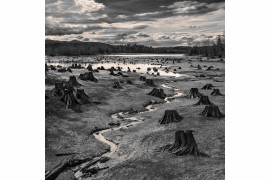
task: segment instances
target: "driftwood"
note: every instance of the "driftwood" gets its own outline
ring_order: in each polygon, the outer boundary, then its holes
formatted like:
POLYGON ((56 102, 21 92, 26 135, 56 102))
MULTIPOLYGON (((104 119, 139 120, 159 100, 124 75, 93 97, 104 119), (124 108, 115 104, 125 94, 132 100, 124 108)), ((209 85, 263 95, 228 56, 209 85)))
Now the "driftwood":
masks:
POLYGON ((156 87, 156 85, 154 83, 153 79, 146 79, 146 80, 145 84, 152 87, 156 87))
POLYGON ((65 171, 66 168, 69 167, 70 163, 70 160, 73 158, 68 158, 70 159, 65 159, 63 160, 51 170, 47 173, 46 172, 45 179, 46 180, 55 180, 58 176, 58 175, 64 171, 65 171))
POLYGON ((70 78, 68 82, 66 83, 73 86, 74 87, 79 86, 83 86, 79 83, 78 83, 75 76, 70 76, 70 78))
POLYGON ((63 82, 55 82, 55 87, 52 91, 54 96, 61 96, 61 98, 64 94, 64 87, 63 82))
POLYGON ((122 87, 121 87, 119 82, 114 82, 113 87, 113 88, 118 89, 122 89, 122 87))
POLYGON ((209 99, 208 96, 202 95, 197 103, 193 105, 211 105, 212 104, 209 99))
POLYGON ((162 88, 158 89, 157 88, 153 88, 153 89, 150 93, 146 94, 149 95, 161 98, 161 99, 165 99, 166 95, 163 90, 162 88))
POLYGON ((79 77, 81 80, 86 80, 84 81, 89 80, 94 82, 98 82, 98 80, 94 77, 93 72, 88 72, 84 74, 80 74, 79 77))
POLYGON ((221 113, 218 107, 219 106, 213 105, 207 105, 209 106, 205 106, 205 108, 203 112, 199 114, 206 117, 214 117, 221 118, 225 116, 225 115, 221 113))
POLYGON ((85 104, 90 103, 89 97, 85 94, 84 89, 77 89, 76 95, 76 99, 77 97, 80 101, 81 100, 82 103, 85 104))
POLYGON ((213 89, 212 93, 210 94, 213 96, 224 96, 224 95, 220 93, 219 89, 213 89))
POLYGON ((207 84, 203 86, 202 89, 212 89, 212 87, 215 87, 211 84, 207 84))
POLYGON ((65 95, 61 98, 61 102, 62 100, 66 105, 67 108, 71 108, 73 106, 78 105, 80 104, 73 94, 73 91, 71 91, 67 89, 65 89, 64 94, 65 95))
POLYGON ((201 97, 201 95, 203 94, 199 93, 198 88, 191 88, 191 89, 189 93, 186 97, 190 99, 190 98, 194 99, 192 98, 197 98, 201 97))
POLYGON ((188 130, 185 132, 182 130, 180 130, 175 132, 175 140, 173 144, 169 144, 161 148, 162 150, 166 150, 176 155, 181 156, 185 155, 204 156, 209 156, 199 151, 198 148, 197 144, 193 135, 193 131, 192 130, 188 130))
POLYGON ((161 123, 159 124, 165 124, 173 122, 180 122, 183 118, 184 117, 180 116, 176 110, 165 110, 165 113, 163 117, 159 122, 161 123))

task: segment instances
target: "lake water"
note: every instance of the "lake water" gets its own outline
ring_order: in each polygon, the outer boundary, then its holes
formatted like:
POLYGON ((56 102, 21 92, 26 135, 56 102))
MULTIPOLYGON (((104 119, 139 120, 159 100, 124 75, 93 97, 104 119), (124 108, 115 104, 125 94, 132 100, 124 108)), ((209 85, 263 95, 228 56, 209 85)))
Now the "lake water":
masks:
POLYGON ((46 61, 47 65, 52 65, 56 66, 59 65, 66 68, 70 66, 75 63, 79 63, 83 67, 87 68, 86 67, 90 64, 92 65, 93 69, 97 69, 97 68, 102 66, 106 69, 113 67, 117 69, 117 67, 120 67, 122 71, 127 71, 129 66, 131 73, 134 69, 138 73, 143 73, 143 74, 147 73, 152 74, 152 73, 156 74, 158 73, 153 71, 153 68, 157 68, 161 76, 173 76, 178 77, 182 75, 172 72, 166 72, 165 69, 166 65, 161 65, 161 61, 159 61, 159 63, 156 61, 149 61, 151 56, 151 60, 155 57, 158 57, 154 59, 160 59, 169 57, 171 58, 175 58, 177 59, 184 56, 184 54, 114 54, 116 55, 94 56, 76 56, 72 57, 60 56, 56 56, 52 57, 46 56, 46 61), (126 58, 131 58, 128 60, 126 60, 126 63, 123 62, 123 57, 126 58), (148 68, 152 68, 149 71, 148 68))

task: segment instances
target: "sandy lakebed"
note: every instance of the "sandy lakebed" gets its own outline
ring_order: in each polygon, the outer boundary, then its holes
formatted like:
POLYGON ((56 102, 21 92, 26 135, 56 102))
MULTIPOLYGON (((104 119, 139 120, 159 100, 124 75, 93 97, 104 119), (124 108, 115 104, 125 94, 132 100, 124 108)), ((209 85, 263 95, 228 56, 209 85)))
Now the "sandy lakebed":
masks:
POLYGON ((129 56, 88 56, 73 57, 55 56, 46 58, 47 65, 67 67, 76 62, 86 68, 90 63, 94 69, 103 65, 105 69, 112 67, 122 67, 123 74, 129 77, 109 75, 110 71, 102 70, 93 73, 98 82, 83 81, 77 77, 82 73, 89 72, 87 68, 72 69, 72 73, 68 72, 59 72, 49 69, 45 81, 45 93, 47 97, 45 104, 45 130, 46 136, 45 143, 46 172, 48 172, 65 159, 72 158, 78 165, 67 169, 58 175, 57 180, 80 179, 109 179, 116 180, 123 179, 134 180, 141 179, 145 180, 160 179, 225 179, 225 118, 219 118, 206 117, 199 115, 204 109, 205 105, 193 106, 199 99, 191 99, 185 98, 191 88, 198 88, 200 93, 208 96, 210 101, 219 107, 220 111, 225 115, 225 96, 211 96, 213 89, 219 89, 221 93, 225 95, 225 62, 218 58, 214 59, 181 56, 177 57, 171 56, 149 56, 145 57, 129 56), (75 76, 81 87, 89 97, 92 103, 81 105, 81 113, 66 107, 64 102, 60 101, 60 97, 51 95, 55 81, 68 81, 70 76, 75 76), (211 157, 188 156, 177 156, 166 151, 158 151, 160 147, 174 142, 174 133, 179 130, 192 130, 199 149, 211 157), (162 88, 169 98, 163 99, 146 94, 154 88, 146 85, 144 81, 140 81, 140 76, 152 79, 158 88, 162 88), (161 124, 157 122, 163 117, 165 110, 176 110, 184 119, 180 122, 161 124), (108 157, 106 161, 94 163, 89 168, 98 167, 103 169, 87 177, 82 175, 80 169, 101 157, 108 157), (112 87, 115 81, 119 82, 123 89, 116 89, 112 87), (212 89, 201 89, 205 84, 213 84, 212 89), (153 67, 157 68, 161 76, 156 76, 153 67), (146 71, 149 66, 151 69, 147 75, 146 71), (127 67, 131 68, 131 72, 127 72, 127 67), (130 80, 133 84, 128 84, 126 80, 130 80), (206 70, 211 66, 214 66, 210 70, 206 70), (202 69, 197 69, 199 64, 202 69))

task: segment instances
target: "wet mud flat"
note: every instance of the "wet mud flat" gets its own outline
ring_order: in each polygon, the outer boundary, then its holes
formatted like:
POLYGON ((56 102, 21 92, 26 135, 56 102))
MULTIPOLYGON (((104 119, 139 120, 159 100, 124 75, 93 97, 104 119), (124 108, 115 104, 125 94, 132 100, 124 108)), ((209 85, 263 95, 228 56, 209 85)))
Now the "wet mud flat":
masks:
MULTIPOLYGON (((70 109, 65 109, 65 104, 56 97, 50 95, 52 85, 47 86, 46 94, 49 98, 46 101, 46 168, 47 172, 63 159, 69 157, 80 161, 79 165, 71 168, 60 174, 57 178, 97 179, 180 179, 184 178, 197 179, 211 178, 216 179, 224 179, 224 129, 225 119, 206 118, 198 115, 204 110, 204 106, 192 106, 199 100, 183 98, 193 87, 198 88, 200 92, 208 96, 213 103, 219 106, 220 111, 225 113, 225 97, 211 96, 212 90, 201 89, 204 85, 210 83, 224 93, 225 64, 219 61, 202 62, 195 58, 191 62, 186 59, 173 63, 173 59, 168 59, 166 65, 170 72, 184 75, 179 77, 165 76, 156 76, 149 74, 143 74, 135 72, 123 72, 130 77, 109 76, 109 71, 101 71, 92 74, 98 79, 98 83, 81 81, 78 77, 77 81, 82 84, 85 91, 92 101, 101 103, 82 105, 82 113, 77 113, 70 109), (207 158, 188 156, 175 156, 169 153, 156 151, 156 149, 174 140, 174 132, 180 129, 192 129, 199 148, 212 156, 207 158), (144 76, 148 79, 153 79, 158 88, 163 88, 165 93, 172 96, 166 100, 147 95, 153 88, 146 85, 140 80, 140 76, 144 76), (185 119, 181 122, 162 125, 157 121, 162 118, 166 109, 174 109, 185 119), (95 163, 88 168, 104 168, 88 177, 78 176, 78 172, 85 164, 102 157, 109 157, 108 161, 95 163), (113 81, 119 81, 123 89, 112 89, 113 81), (105 140, 114 144, 114 148, 109 144, 96 137, 101 134, 105 140), (213 70, 206 71, 209 66, 214 66, 213 70), (127 84, 126 80, 131 80, 133 84, 127 84), (199 63, 203 69, 196 68, 199 63), (131 108, 136 112, 129 113, 131 108), (156 102, 149 106, 150 102, 156 102)), ((60 73, 49 71, 48 76, 62 79, 67 81, 71 75, 87 72, 87 69, 76 69, 71 73, 60 73)), ((157 59, 149 60, 153 65, 157 59)), ((165 65, 158 70, 164 70, 165 65)))

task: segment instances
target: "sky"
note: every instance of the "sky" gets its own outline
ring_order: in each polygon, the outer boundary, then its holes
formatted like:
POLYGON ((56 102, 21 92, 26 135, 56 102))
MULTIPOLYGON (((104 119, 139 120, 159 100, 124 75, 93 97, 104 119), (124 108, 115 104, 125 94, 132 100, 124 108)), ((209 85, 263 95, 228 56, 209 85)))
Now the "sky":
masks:
POLYGON ((225 35, 225 0, 132 0, 45 0, 45 39, 68 41, 76 40, 86 42, 100 42, 114 45, 131 43, 142 44, 147 46, 158 47, 188 46, 199 45, 207 45, 213 41, 219 35, 225 35))

